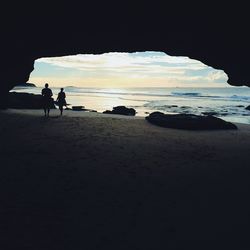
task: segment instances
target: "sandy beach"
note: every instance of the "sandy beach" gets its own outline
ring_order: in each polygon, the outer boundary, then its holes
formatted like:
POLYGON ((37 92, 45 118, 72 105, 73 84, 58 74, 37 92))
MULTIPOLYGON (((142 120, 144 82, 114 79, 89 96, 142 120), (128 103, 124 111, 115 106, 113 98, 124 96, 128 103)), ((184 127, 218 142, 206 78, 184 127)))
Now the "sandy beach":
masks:
POLYGON ((1 139, 0 146, 1 166, 0 170, 1 198, 0 243, 3 249, 120 249, 236 249, 246 249, 250 248, 249 235, 249 219, 250 203, 249 199, 250 125, 236 124, 239 130, 211 131, 191 131, 161 128, 147 122, 144 118, 102 114, 91 112, 64 111, 64 116, 60 117, 58 110, 52 110, 50 118, 43 117, 43 110, 7 110, 0 112, 0 122, 1 139))

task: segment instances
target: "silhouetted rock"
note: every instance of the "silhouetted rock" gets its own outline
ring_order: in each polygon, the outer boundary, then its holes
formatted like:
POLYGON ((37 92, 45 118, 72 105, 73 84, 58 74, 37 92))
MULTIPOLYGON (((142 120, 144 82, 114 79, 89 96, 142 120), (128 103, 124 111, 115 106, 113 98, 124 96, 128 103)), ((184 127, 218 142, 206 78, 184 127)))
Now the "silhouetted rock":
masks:
MULTIPOLYGON (((24 93, 10 92, 8 98, 8 108, 23 109, 42 109, 43 107, 42 95, 37 95, 29 93, 24 93)), ((50 109, 54 109, 56 108, 53 102, 52 101, 50 109)))
POLYGON ((72 106, 72 110, 75 111, 86 111, 84 106, 72 106))
POLYGON ((36 87, 36 85, 32 83, 21 83, 16 85, 18 87, 36 87))
POLYGON ((203 115, 211 116, 218 115, 218 113, 213 111, 209 111, 211 112, 202 112, 203 115))
POLYGON ((114 106, 112 111, 108 110, 107 110, 102 113, 107 114, 118 114, 122 115, 135 116, 136 112, 136 110, 132 108, 128 108, 124 106, 116 106, 115 108, 114 106))
POLYGON ((250 105, 245 108, 246 110, 250 110, 250 105))
POLYGON ((102 112, 104 113, 102 114, 112 114, 112 111, 108 110, 106 110, 102 112))
POLYGON ((89 109, 85 109, 84 106, 72 106, 72 108, 66 108, 65 110, 79 111, 94 112, 98 112, 95 110, 89 109))
POLYGON ((225 129, 237 129, 237 127, 233 124, 229 122, 227 122, 219 118, 212 116, 201 116, 189 114, 180 114, 172 115, 164 114, 160 112, 154 112, 149 115, 150 116, 145 117, 146 120, 153 124, 164 127, 171 128, 181 129, 194 130, 204 130, 225 129))

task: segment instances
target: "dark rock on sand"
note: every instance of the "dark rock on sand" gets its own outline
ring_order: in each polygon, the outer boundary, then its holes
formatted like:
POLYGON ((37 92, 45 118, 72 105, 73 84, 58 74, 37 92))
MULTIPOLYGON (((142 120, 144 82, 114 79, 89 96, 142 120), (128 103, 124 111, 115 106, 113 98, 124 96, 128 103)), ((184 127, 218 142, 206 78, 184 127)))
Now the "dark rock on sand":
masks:
POLYGON ((72 110, 75 111, 85 111, 85 107, 83 106, 72 106, 72 110))
POLYGON ((213 111, 209 111, 211 112, 203 112, 201 113, 208 116, 209 114, 211 116, 218 115, 218 113, 213 111))
POLYGON ((89 109, 85 109, 85 107, 83 106, 72 106, 72 108, 66 108, 66 110, 79 111, 95 112, 98 112, 95 110, 89 109))
POLYGON ((81 111, 92 112, 97 112, 97 110, 88 109, 84 109, 81 111))
POLYGON ((149 115, 150 116, 145 117, 146 120, 153 124, 164 127, 171 128, 181 129, 194 130, 205 130, 226 129, 237 129, 237 127, 233 124, 229 122, 227 122, 219 118, 212 116, 201 116, 189 114, 182 114, 170 115, 164 114, 160 112, 154 112, 149 115))
POLYGON ((246 110, 250 110, 250 105, 245 108, 246 110))
POLYGON ((243 105, 236 105, 236 107, 240 107, 241 108, 246 106, 243 105))
POLYGON ((112 114, 114 113, 110 110, 107 110, 103 111, 103 114, 112 114))
POLYGON ((135 116, 136 112, 136 110, 132 108, 128 108, 124 106, 116 106, 115 108, 114 106, 112 111, 108 110, 107 110, 102 113, 107 114, 118 114, 122 115, 135 116))
MULTIPOLYGON (((25 93, 9 92, 8 99, 8 108, 23 109, 42 109, 43 107, 43 102, 42 95, 37 95, 29 93, 25 93)), ((55 107, 53 97, 52 99, 50 108, 53 109, 57 108, 55 107)))

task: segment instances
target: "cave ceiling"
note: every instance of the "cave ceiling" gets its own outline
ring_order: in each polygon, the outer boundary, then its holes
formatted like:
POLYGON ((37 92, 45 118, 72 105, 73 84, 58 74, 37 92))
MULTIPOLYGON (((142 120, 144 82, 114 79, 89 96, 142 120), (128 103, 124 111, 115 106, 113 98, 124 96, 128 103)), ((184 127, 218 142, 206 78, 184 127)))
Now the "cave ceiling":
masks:
POLYGON ((190 2, 183 4, 179 2, 175 4, 166 1, 139 2, 129 3, 122 0, 112 4, 105 2, 94 2, 88 3, 83 1, 77 4, 69 1, 52 1, 48 4, 38 1, 26 3, 21 2, 4 4, 1 17, 1 62, 2 76, 1 83, 2 89, 9 89, 18 83, 27 81, 33 68, 34 60, 41 57, 63 56, 84 53, 91 53, 96 54, 108 52, 162 51, 174 56, 186 56, 200 61, 214 68, 224 70, 229 77, 228 83, 235 86, 250 85, 249 54, 250 56, 249 21, 248 10, 247 6, 227 3, 226 5, 210 2, 201 1, 198 5, 190 2))

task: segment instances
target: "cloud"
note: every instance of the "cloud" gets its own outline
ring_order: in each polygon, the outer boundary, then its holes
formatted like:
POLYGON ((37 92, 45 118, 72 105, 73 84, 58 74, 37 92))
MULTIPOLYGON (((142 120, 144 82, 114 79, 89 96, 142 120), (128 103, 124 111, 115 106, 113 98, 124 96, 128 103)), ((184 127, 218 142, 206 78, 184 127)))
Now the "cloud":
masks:
POLYGON ((122 53, 117 52, 109 53, 105 53, 100 55, 86 54, 81 54, 61 57, 41 58, 36 61, 35 70, 32 74, 33 77, 42 77, 41 72, 39 76, 39 67, 46 65, 44 72, 43 70, 44 77, 48 76, 48 72, 53 72, 53 82, 56 78, 56 74, 61 79, 66 78, 70 80, 70 76, 75 81, 80 80, 77 82, 92 81, 104 81, 108 82, 108 79, 118 82, 124 82, 133 81, 137 83, 140 79, 144 81, 151 82, 158 80, 162 82, 171 82, 183 84, 208 83, 226 83, 227 75, 222 71, 213 69, 198 61, 185 57, 173 57, 161 52, 155 52, 152 51, 148 52, 122 53))
POLYGON ((216 81, 225 79, 226 74, 222 71, 213 71, 209 72, 207 78, 209 79, 207 80, 216 81))
POLYGON ((39 59, 35 62, 41 62, 49 64, 60 67, 69 68, 85 71, 103 70, 108 71, 116 71, 128 73, 130 71, 152 72, 163 73, 179 74, 185 70, 200 70, 205 68, 206 66, 198 61, 192 60, 186 57, 173 57, 169 56, 164 53, 160 52, 148 52, 147 56, 147 52, 125 53, 119 53, 107 53, 99 55, 94 55, 90 54, 84 55, 66 56, 62 57, 44 58, 39 59))

